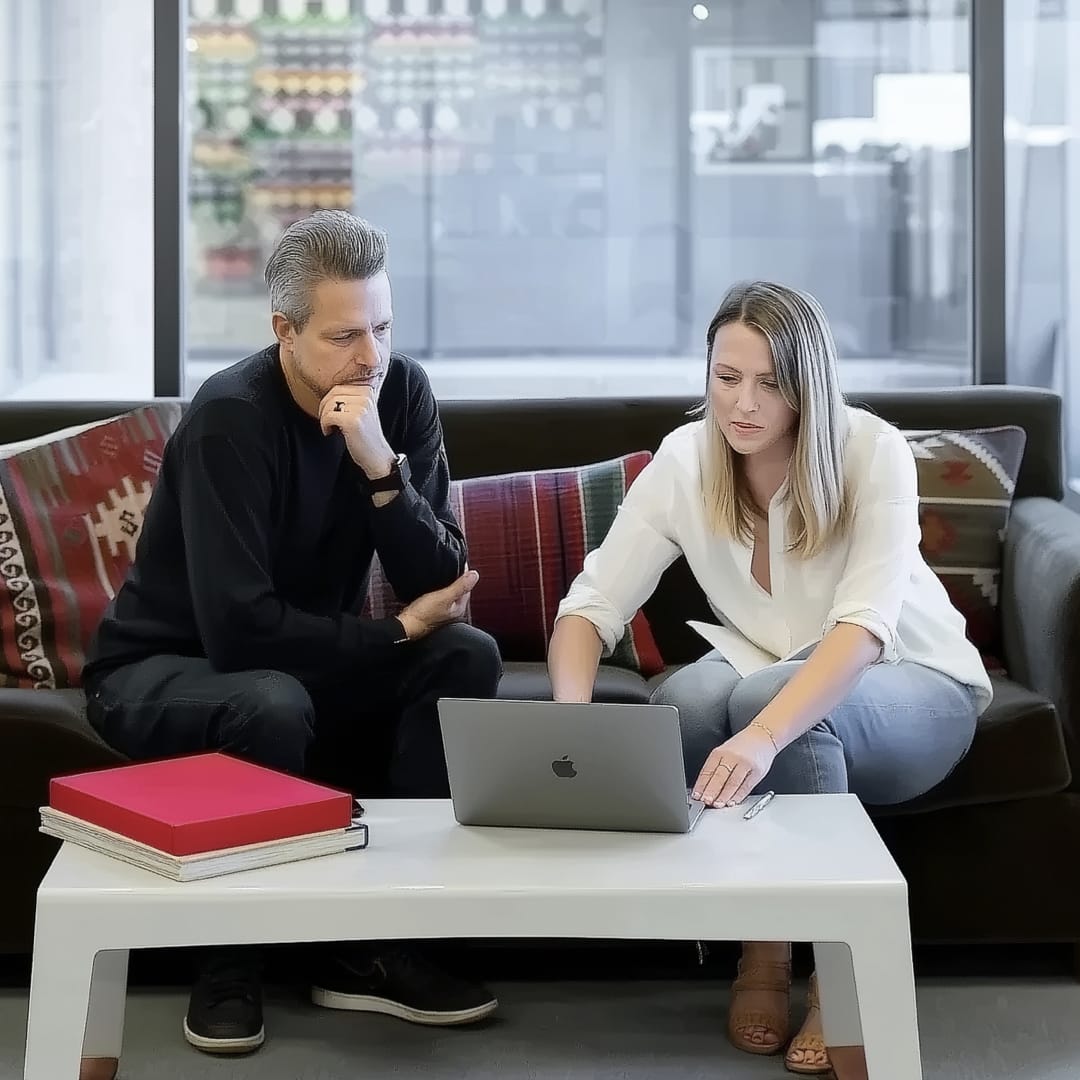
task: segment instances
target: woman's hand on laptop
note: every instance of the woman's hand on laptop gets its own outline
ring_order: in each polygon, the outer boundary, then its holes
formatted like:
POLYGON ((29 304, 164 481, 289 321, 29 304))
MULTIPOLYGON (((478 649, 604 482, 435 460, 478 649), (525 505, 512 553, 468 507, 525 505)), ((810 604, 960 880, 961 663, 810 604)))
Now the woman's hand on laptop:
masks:
POLYGON ((468 569, 448 587, 420 596, 399 613, 398 617, 409 640, 423 638, 439 627, 462 619, 467 611, 469 596, 479 580, 478 572, 468 569))
POLYGON ((736 734, 710 753, 693 787, 693 797, 710 806, 731 806, 740 803, 768 773, 777 755, 777 751, 768 733, 758 727, 750 726, 736 734))

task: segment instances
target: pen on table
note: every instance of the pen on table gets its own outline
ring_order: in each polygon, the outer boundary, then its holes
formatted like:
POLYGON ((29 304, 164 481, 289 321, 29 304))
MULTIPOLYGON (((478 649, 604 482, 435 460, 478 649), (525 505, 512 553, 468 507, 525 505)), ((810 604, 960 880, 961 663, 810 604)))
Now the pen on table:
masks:
POLYGON ((751 807, 743 814, 744 820, 750 820, 763 810, 775 796, 775 791, 768 791, 751 807))

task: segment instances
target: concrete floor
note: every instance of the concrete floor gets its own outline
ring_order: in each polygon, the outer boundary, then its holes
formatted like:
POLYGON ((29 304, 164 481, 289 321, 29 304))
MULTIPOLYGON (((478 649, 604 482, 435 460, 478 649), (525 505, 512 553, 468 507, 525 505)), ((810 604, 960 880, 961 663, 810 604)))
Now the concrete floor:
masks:
MULTIPOLYGON (((629 982, 495 982, 502 1006, 498 1018, 480 1029, 424 1030, 386 1018, 331 1012, 308 1005, 297 990, 276 985, 268 988, 266 1006, 267 1042, 261 1051, 247 1058, 217 1059, 199 1054, 185 1045, 179 1030, 187 998, 183 988, 134 987, 129 996, 122 1080, 347 1080, 421 1075, 432 1080, 517 1080, 676 1080, 763 1080, 788 1076, 779 1058, 753 1058, 734 1051, 723 1036, 727 991, 724 980, 654 980, 629 982)), ((996 977, 929 977, 918 980, 925 1080, 1075 1080, 1080 1074, 1080 985, 1064 975, 996 977)), ((21 1077, 27 998, 24 988, 0 989, 0 1078, 21 1077)), ((802 1002, 801 985, 792 1000, 802 1002)))

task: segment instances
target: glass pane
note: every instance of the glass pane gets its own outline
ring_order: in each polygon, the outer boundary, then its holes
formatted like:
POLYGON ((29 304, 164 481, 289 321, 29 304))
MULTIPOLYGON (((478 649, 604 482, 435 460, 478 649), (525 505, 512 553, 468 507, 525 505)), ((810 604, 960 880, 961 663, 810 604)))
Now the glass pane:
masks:
POLYGON ((1080 494, 1080 406, 1077 402, 1078 379, 1069 360, 1069 339, 1075 332, 1071 316, 1080 301, 1080 230, 1077 226, 1080 199, 1075 179, 1080 172, 1080 72, 1068 61, 1080 53, 1080 4, 1075 0, 1007 0, 1005 7, 1006 296, 1007 376, 1010 383, 1051 388, 1064 396, 1067 463, 1074 501, 1080 494))
POLYGON ((947 1, 927 2, 749 0, 695 5, 700 18, 691 37, 693 159, 691 189, 693 323, 705 327, 726 284, 737 278, 773 278, 813 292, 828 311, 844 366, 846 389, 893 384, 943 384, 969 381, 969 157, 970 129, 967 4, 947 1))
POLYGON ((190 160, 188 388, 270 340, 269 311, 261 276, 270 247, 286 224, 320 206, 347 206, 390 231, 396 346, 426 361, 438 394, 465 397, 696 394, 703 383, 703 332, 725 288, 742 277, 772 277, 816 292, 834 321, 848 389, 891 383, 943 384, 969 381, 968 14, 965 0, 713 0, 261 0, 189 0, 188 61, 190 160))
POLYGON ((0 253, 0 320, 5 329, 0 345, 0 396, 28 400, 131 400, 153 395, 152 58, 152 7, 143 0, 0 0, 0 253))

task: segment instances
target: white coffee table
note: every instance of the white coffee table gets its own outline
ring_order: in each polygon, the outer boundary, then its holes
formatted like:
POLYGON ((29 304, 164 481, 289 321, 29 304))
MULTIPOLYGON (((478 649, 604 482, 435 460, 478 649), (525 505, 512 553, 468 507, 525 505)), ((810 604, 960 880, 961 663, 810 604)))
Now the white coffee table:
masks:
POLYGON ((740 810, 710 810, 689 836, 460 828, 447 801, 382 801, 369 804, 370 849, 182 885, 65 843, 39 888, 24 1080, 75 1080, 81 1057, 120 1057, 129 950, 138 948, 326 940, 436 938, 537 938, 814 941, 828 1042, 833 1045, 865 1044, 871 1080, 922 1080, 905 882, 858 801, 852 796, 781 796, 748 823, 740 810))

